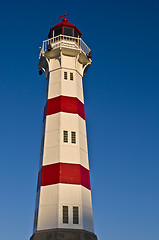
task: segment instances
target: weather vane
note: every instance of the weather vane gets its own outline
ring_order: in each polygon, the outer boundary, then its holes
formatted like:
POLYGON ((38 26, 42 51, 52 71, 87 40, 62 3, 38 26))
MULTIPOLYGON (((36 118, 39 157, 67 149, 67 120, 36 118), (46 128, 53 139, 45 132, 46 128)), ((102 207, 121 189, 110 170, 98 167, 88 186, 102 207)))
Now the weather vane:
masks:
POLYGON ((69 13, 67 13, 66 15, 66 11, 64 15, 60 16, 59 17, 60 20, 62 17, 66 17, 66 16, 71 14, 69 13))

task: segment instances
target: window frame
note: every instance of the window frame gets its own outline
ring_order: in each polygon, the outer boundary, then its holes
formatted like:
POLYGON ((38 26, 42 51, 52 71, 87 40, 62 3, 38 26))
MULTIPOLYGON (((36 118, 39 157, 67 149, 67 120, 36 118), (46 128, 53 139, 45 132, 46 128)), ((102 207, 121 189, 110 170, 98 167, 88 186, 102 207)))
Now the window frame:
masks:
POLYGON ((68 75, 66 71, 64 71, 64 80, 67 80, 68 79, 68 75))
POLYGON ((76 144, 77 141, 76 140, 77 136, 76 138, 76 132, 75 131, 71 131, 71 143, 76 144))
POLYGON ((63 224, 69 224, 69 207, 65 205, 63 205, 62 208, 62 220, 63 224))
POLYGON ((73 81, 74 80, 73 76, 73 72, 70 72, 70 80, 73 81))
POLYGON ((68 131, 67 130, 63 130, 63 141, 64 143, 68 143, 68 131))
POLYGON ((79 224, 79 207, 77 206, 73 206, 73 224, 79 224))

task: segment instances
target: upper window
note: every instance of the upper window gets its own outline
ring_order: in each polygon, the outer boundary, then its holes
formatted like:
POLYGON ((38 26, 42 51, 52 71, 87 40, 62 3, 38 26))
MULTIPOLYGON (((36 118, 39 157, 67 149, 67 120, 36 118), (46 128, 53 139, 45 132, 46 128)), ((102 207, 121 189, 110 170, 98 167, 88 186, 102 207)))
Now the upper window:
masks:
POLYGON ((76 143, 76 132, 73 132, 72 130, 71 135, 71 141, 72 143, 76 143))
POLYGON ((63 131, 63 140, 64 142, 68 142, 68 131, 63 131))
POLYGON ((72 28, 64 27, 64 35, 71 36, 73 36, 73 29, 72 28))
POLYGON ((64 72, 64 79, 67 80, 67 72, 64 72))
POLYGON ((70 80, 73 80, 73 73, 70 73, 70 80))

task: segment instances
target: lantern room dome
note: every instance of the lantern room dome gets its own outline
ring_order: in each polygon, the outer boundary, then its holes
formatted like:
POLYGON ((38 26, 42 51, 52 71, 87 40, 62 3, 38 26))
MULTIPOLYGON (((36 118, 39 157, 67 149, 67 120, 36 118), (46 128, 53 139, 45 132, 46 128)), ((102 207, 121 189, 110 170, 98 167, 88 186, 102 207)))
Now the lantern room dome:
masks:
POLYGON ((81 37, 82 33, 80 32, 76 26, 69 22, 68 23, 68 19, 65 17, 64 17, 61 22, 57 24, 53 27, 51 28, 49 32, 48 37, 51 38, 55 37, 61 34, 64 35, 75 37, 81 37))

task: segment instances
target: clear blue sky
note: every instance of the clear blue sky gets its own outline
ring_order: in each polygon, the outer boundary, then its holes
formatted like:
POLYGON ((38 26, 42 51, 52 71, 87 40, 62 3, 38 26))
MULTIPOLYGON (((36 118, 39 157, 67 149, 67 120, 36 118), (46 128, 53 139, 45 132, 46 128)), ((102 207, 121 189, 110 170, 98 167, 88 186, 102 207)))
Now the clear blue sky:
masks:
POLYGON ((159 240, 159 106, 159 0, 144 0, 124 1, 120 0, 104 1, 62 1, 13 1, 9 0, 2 3, 0 8, 1 36, 0 40, 1 52, 0 106, 1 110, 0 127, 0 154, 1 162, 0 187, 1 191, 0 198, 0 239, 7 240, 28 240, 32 233, 37 178, 41 137, 45 87, 46 82, 44 76, 38 76, 38 54, 42 41, 46 39, 50 28, 59 22, 58 16, 62 15, 65 11, 70 12, 69 21, 76 25, 83 34, 82 38, 92 50, 93 62, 84 80, 85 106, 86 114, 93 203, 95 232, 100 240, 159 240))

